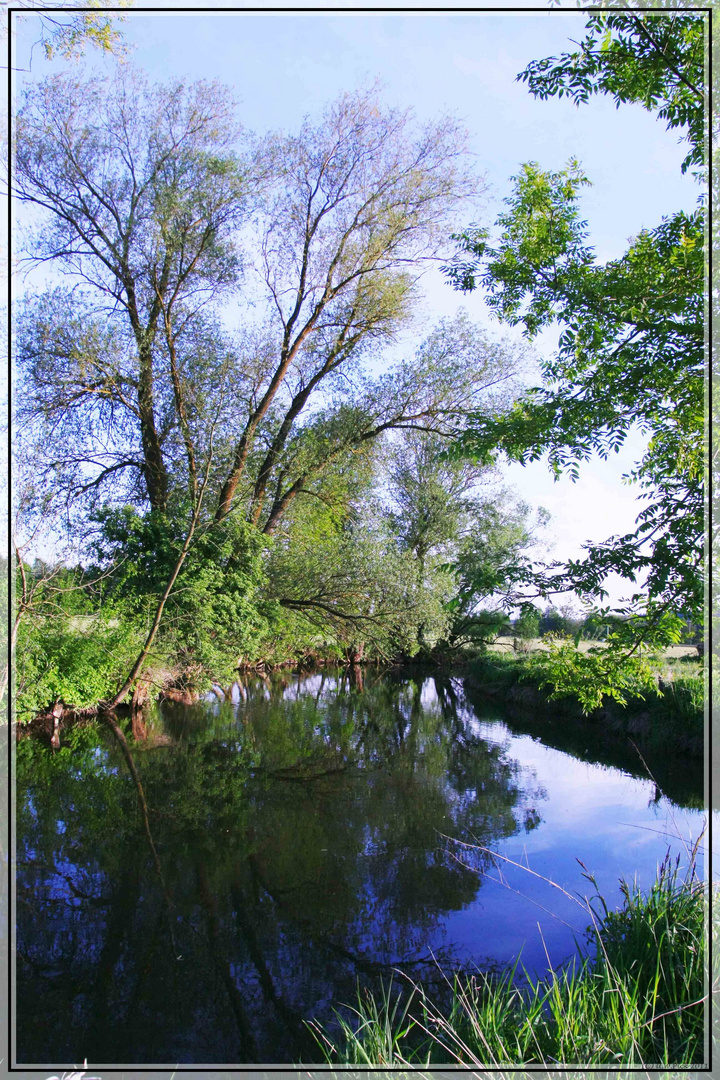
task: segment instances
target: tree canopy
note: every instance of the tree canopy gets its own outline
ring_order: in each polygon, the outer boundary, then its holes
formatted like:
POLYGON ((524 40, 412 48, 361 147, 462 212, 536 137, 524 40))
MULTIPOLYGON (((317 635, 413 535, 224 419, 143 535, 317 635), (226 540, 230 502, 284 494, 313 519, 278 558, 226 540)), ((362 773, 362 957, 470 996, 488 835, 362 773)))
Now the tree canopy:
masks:
POLYGON ((89 46, 107 54, 122 57, 126 54, 127 46, 117 25, 125 20, 117 11, 117 7, 129 6, 132 0, 124 0, 117 6, 110 0, 95 0, 92 6, 96 10, 73 11, 69 0, 60 0, 50 9, 35 0, 20 0, 12 9, 12 18, 17 19, 27 13, 33 15, 33 22, 38 28, 37 44, 41 45, 46 58, 51 59, 58 56, 66 60, 79 60, 89 46), (102 8, 115 7, 113 15, 104 14, 102 8))
POLYGON ((218 85, 152 87, 126 66, 112 84, 54 76, 30 90, 17 118, 17 196, 44 212, 45 226, 32 242, 31 259, 55 262, 72 284, 30 300, 19 336, 19 369, 28 376, 22 395, 21 419, 51 427, 71 453, 45 455, 45 466, 74 496, 111 485, 146 499, 151 509, 165 514, 180 497, 196 498, 204 471, 208 478, 207 500, 217 521, 238 505, 270 532, 287 505, 336 454, 384 429, 447 414, 458 406, 437 364, 413 385, 404 370, 363 393, 362 364, 396 336, 413 311, 415 281, 426 259, 439 253, 451 209, 473 189, 463 159, 463 135, 450 119, 415 132, 409 117, 380 107, 373 92, 341 98, 316 125, 308 121, 298 135, 244 143, 228 93, 218 85), (241 328, 233 337, 219 327, 220 302, 240 315, 241 328), (324 418, 303 422, 321 392, 332 397, 324 418), (367 407, 348 411, 350 372, 367 407), (261 312, 253 322, 249 301, 261 312))

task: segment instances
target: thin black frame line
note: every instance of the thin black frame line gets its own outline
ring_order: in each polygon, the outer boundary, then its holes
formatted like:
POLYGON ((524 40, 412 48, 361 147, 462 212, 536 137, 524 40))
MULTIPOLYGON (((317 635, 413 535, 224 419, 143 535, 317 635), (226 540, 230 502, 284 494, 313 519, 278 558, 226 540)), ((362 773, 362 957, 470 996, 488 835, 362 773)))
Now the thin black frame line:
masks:
MULTIPOLYGON (((351 8, 329 7, 310 7, 302 8, 288 7, 266 8, 247 7, 243 8, 219 7, 136 7, 131 9, 119 7, 47 7, 30 9, 19 7, 8 7, 8 11, 24 15, 40 15, 48 13, 66 14, 78 12, 119 14, 126 16, 135 14, 154 13, 162 15, 169 13, 232 14, 258 13, 263 14, 288 13, 301 15, 310 13, 329 14, 347 14, 364 13, 380 15, 390 13, 431 14, 463 14, 523 12, 544 15, 575 15, 587 12, 627 12, 630 8, 589 5, 581 8, 551 8, 546 10, 536 7, 452 7, 447 8, 427 7, 355 7, 351 8)), ((713 13, 713 8, 701 6, 691 7, 636 7, 631 10, 665 15, 670 12, 713 13)))
MULTIPOLYGON (((587 8, 542 10, 537 8, 393 8, 311 8, 307 9, 287 8, 137 8, 131 11, 125 8, 105 8, 100 11, 127 14, 143 13, 294 14, 355 14, 359 13, 378 14, 405 12, 419 14, 475 14, 487 12, 521 12, 549 14, 577 14, 581 12, 627 11, 627 8, 600 8, 588 4, 587 8)), ((8 327, 8 504, 9 527, 12 521, 12 221, 12 136, 8 144, 8 327)), ((11 680, 10 657, 12 615, 12 557, 8 558, 9 603, 7 616, 9 677, 8 682, 8 819, 11 857, 8 862, 9 903, 8 908, 8 941, 12 943, 13 913, 12 870, 12 733, 10 723, 11 680)), ((24 14, 86 12, 97 13, 99 9, 86 6, 63 8, 47 6, 30 10, 8 5, 8 130, 12 132, 12 101, 13 79, 12 56, 12 14, 24 14)), ((689 11, 708 14, 708 115, 712 117, 712 7, 680 8, 637 8, 632 10, 663 14, 689 11)), ((712 869, 712 713, 708 717, 708 749, 706 765, 708 782, 708 867, 710 880, 712 869)), ((12 958, 9 954, 8 973, 8 1068, 10 1072, 31 1072, 51 1066, 12 1066, 12 958)), ((236 1072, 258 1071, 255 1065, 230 1067, 215 1065, 188 1069, 147 1067, 133 1068, 136 1072, 170 1071, 195 1072, 223 1071, 236 1072)), ((708 223, 712 222, 711 148, 708 130, 708 223)), ((261 1065, 265 1071, 294 1071, 304 1066, 261 1065)), ((666 1071, 668 1066, 645 1066, 641 1068, 625 1068, 626 1072, 666 1071)), ((712 958, 711 911, 708 904, 708 965, 712 958)), ((712 262, 712 246, 708 243, 708 293, 711 286, 712 262)), ((541 1065, 538 1070, 511 1066, 502 1070, 508 1072, 547 1071, 541 1065)), ((440 1070, 467 1072, 467 1066, 443 1065, 440 1070)), ((354 1071, 375 1072, 384 1070, 371 1066, 354 1066, 354 1071)), ((705 1072, 695 1066, 675 1066, 676 1071, 705 1072)), ((712 303, 708 308, 708 329, 710 344, 712 331, 712 303)), ((318 1072, 337 1071, 337 1066, 312 1066, 318 1072)), ((609 1071, 603 1066, 583 1066, 586 1072, 609 1071)), ((712 434, 711 399, 708 403, 708 435, 712 434)), ((711 520, 711 491, 707 489, 708 527, 711 520)), ((576 1070, 576 1066, 561 1066, 552 1070, 559 1073, 576 1070)), ((708 698, 711 702, 712 674, 708 664, 708 698)), ((708 1071, 712 1070, 712 1042, 709 1038, 708 1071)), ((126 1067, 100 1067, 109 1072, 124 1072, 126 1067)), ((708 600, 711 607, 712 579, 708 572, 708 600)), ((405 1066, 412 1071, 437 1071, 419 1066, 405 1066)), ((710 347, 708 358, 708 378, 712 373, 712 356, 710 347)), ((485 1067, 484 1071, 499 1071, 485 1067)), ((9 555, 11 539, 9 528, 9 555)))
POLYGON ((12 92, 13 86, 11 9, 8 9, 7 72, 8 131, 7 162, 7 283, 7 422, 8 426, 7 447, 7 457, 8 569, 7 652, 8 676, 6 684, 7 706, 7 727, 8 737, 7 754, 8 864, 7 871, 8 891, 7 940, 9 944, 7 972, 7 1045, 8 1063, 13 1062, 12 1049, 13 1026, 12 1021, 12 974, 14 955, 13 887, 15 882, 13 871, 14 837, 12 813, 14 782, 12 766, 12 740, 13 736, 11 700, 14 680, 11 652, 12 615, 14 591, 13 587, 14 571, 11 554, 12 544, 12 374, 12 265, 13 249, 12 180, 12 92))

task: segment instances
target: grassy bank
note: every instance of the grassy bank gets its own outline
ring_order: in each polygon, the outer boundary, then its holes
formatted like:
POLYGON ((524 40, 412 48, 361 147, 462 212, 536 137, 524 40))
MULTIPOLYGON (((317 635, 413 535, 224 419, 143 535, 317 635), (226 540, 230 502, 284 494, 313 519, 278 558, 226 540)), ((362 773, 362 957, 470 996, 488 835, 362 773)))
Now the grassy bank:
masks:
POLYGON ((338 1039, 315 1026, 316 1037, 328 1063, 362 1066, 458 1064, 483 1067, 525 1064, 610 1065, 696 1065, 704 1062, 705 986, 705 932, 707 925, 707 890, 693 868, 684 876, 666 858, 648 894, 624 884, 624 904, 620 912, 603 911, 600 918, 586 905, 595 953, 541 979, 518 980, 515 967, 500 976, 448 977, 449 999, 439 1005, 418 983, 401 990, 387 988, 378 994, 360 992, 353 1024, 343 1019, 338 1039))
POLYGON ((574 697, 550 700, 548 688, 542 686, 546 673, 541 655, 488 652, 463 665, 462 673, 469 688, 482 696, 502 700, 520 710, 535 711, 541 710, 547 715, 562 716, 584 724, 599 725, 615 735, 628 735, 654 751, 672 751, 701 757, 704 749, 704 682, 701 663, 691 659, 669 659, 657 667, 657 692, 641 696, 629 694, 626 705, 605 698, 601 707, 585 715, 574 697))

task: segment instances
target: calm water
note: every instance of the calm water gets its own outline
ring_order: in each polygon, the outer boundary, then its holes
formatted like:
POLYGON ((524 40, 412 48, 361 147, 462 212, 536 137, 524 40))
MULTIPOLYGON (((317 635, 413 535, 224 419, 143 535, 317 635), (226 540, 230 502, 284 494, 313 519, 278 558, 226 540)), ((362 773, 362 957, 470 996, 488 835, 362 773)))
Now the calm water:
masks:
POLYGON ((592 895, 577 858, 593 872, 608 903, 620 905, 619 876, 650 882, 668 847, 677 852, 703 828, 702 768, 694 761, 647 759, 654 781, 628 742, 606 743, 595 729, 547 717, 541 724, 495 710, 453 677, 366 674, 361 689, 344 673, 249 679, 230 702, 166 707, 130 740, 145 806, 111 732, 77 731, 58 754, 30 738, 19 743, 17 758, 17 1062, 22 1065, 147 1065, 312 1062, 322 1060, 302 1021, 315 1017, 332 1026, 334 1008, 354 1001, 357 984, 387 982, 395 968, 432 983, 439 964, 470 970, 489 969, 516 959, 534 974, 570 958, 589 921, 578 905, 525 868, 552 879, 572 894, 592 895))

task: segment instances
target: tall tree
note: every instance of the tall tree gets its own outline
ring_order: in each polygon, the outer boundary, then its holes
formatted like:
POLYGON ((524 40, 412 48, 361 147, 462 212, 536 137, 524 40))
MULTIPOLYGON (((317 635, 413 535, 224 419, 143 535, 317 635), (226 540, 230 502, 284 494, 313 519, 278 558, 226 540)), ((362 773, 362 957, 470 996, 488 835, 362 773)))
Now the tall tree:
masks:
POLYGON ((417 132, 409 115, 382 106, 375 91, 342 96, 316 125, 307 120, 297 136, 271 139, 265 149, 274 181, 265 191, 257 226, 258 245, 252 262, 258 269, 258 293, 264 302, 262 319, 269 341, 267 365, 253 390, 217 502, 217 519, 229 513, 247 473, 258 435, 263 433, 264 451, 251 481, 251 520, 260 520, 271 479, 304 411, 319 391, 336 390, 340 371, 346 380, 372 352, 389 344, 407 321, 417 298, 415 283, 430 259, 439 256, 443 243, 442 227, 450 212, 473 191, 473 183, 464 166, 465 134, 447 117, 417 132))
MULTIPOLYGON (((678 630, 680 613, 699 618, 703 604, 704 488, 703 382, 705 367, 704 287, 705 273, 705 216, 702 199, 696 213, 678 212, 653 229, 640 232, 622 257, 601 265, 595 257, 579 207, 579 189, 588 182, 576 161, 560 172, 543 172, 536 163, 524 165, 498 224, 500 236, 494 243, 486 230, 472 229, 459 236, 459 253, 449 272, 453 285, 464 290, 484 286, 489 305, 501 321, 521 326, 528 339, 553 322, 561 327, 558 353, 543 363, 544 386, 533 389, 506 419, 478 417, 464 438, 464 450, 483 459, 501 454, 524 463, 547 453, 551 469, 578 477, 579 463, 596 453, 603 457, 620 447, 635 423, 648 438, 647 450, 629 477, 640 485, 647 503, 634 532, 587 546, 586 557, 535 575, 532 585, 543 594, 573 589, 591 599, 603 598, 606 575, 616 571, 636 586, 615 631, 616 661, 623 654, 635 663, 641 641, 669 642, 678 630)), ((682 132, 690 147, 682 168, 702 163, 706 128, 704 64, 705 18, 694 14, 612 13, 591 16, 579 51, 533 63, 521 76, 536 96, 569 95, 580 105, 594 93, 610 93, 618 103, 637 101, 682 132)), ((592 662, 588 659, 586 676, 592 681, 592 662)))
POLYGON ((325 480, 348 468, 385 432, 420 424, 447 431, 508 372, 465 319, 440 327, 416 353, 375 378, 368 371, 413 316, 420 273, 444 252, 449 214, 480 186, 465 167, 463 134, 450 119, 419 129, 410 116, 383 107, 375 91, 344 96, 295 136, 242 141, 228 95, 213 85, 153 87, 126 68, 112 85, 54 77, 29 92, 17 120, 18 195, 42 214, 42 231, 30 239, 30 260, 55 264, 71 283, 27 299, 20 321, 18 343, 23 431, 35 444, 45 483, 66 493, 69 507, 86 496, 99 504, 104 569, 123 548, 132 551, 132 574, 150 560, 155 569, 144 577, 158 603, 149 633, 122 693, 149 655, 165 611, 185 625, 198 604, 176 602, 171 594, 182 571, 185 600, 202 596, 205 615, 224 597, 226 615, 243 606, 244 556, 258 547, 240 523, 271 536, 299 500, 325 498, 325 480), (141 512, 101 509, 108 496, 141 512), (238 329, 227 330, 228 311, 238 329))
MULTIPOLYGON (((235 233, 244 216, 247 176, 234 150, 238 132, 228 92, 214 83, 150 88, 140 74, 122 66, 112 84, 55 75, 29 90, 16 122, 15 189, 18 198, 45 212, 43 225, 32 240, 31 259, 54 262, 82 290, 78 305, 95 311, 84 342, 70 319, 61 326, 51 312, 51 320, 58 343, 41 336, 40 345, 28 359, 46 366, 57 361, 63 376, 55 396, 46 380, 41 406, 45 419, 81 412, 85 420, 93 410, 132 417, 139 429, 142 457, 139 465, 150 506, 160 511, 167 509, 169 480, 162 446, 183 407, 182 391, 172 385, 173 351, 193 309, 213 299, 238 277, 235 233), (83 348, 89 334, 93 339, 89 354, 83 348)), ((97 483, 121 467, 114 460, 100 464, 97 483)), ((73 311, 73 297, 66 294, 59 301, 73 311)))
MULTIPOLYGON (((43 231, 31 240, 31 259, 57 262, 73 287, 45 294, 28 303, 17 344, 23 382, 21 416, 31 427, 43 422, 46 465, 73 494, 104 490, 108 480, 165 514, 179 494, 196 491, 203 463, 203 424, 216 415, 219 371, 226 391, 222 423, 217 425, 207 502, 218 522, 235 508, 270 531, 307 479, 288 469, 309 410, 322 402, 328 417, 356 396, 347 386, 363 387, 363 364, 391 342, 413 313, 416 279, 445 242, 448 214, 474 187, 463 163, 462 134, 449 119, 416 131, 409 116, 382 108, 374 92, 342 97, 316 126, 308 121, 296 137, 272 137, 255 144, 244 166, 237 152, 238 131, 227 92, 203 84, 152 89, 136 74, 122 70, 113 86, 54 77, 32 90, 19 114, 16 163, 18 196, 46 213, 43 231), (241 329, 233 338, 219 329, 219 301, 239 307, 241 329), (242 241, 249 270, 239 298, 242 241), (252 195, 253 227, 241 230, 252 195)), ((435 406, 426 394, 414 410, 428 416, 435 406)), ((322 467, 322 455, 314 454, 312 471, 322 467)), ((332 461, 337 441, 325 440, 332 461)), ((407 421, 408 407, 395 412, 407 421)))
MULTIPOLYGON (((527 552, 534 542, 529 506, 517 502, 508 491, 496 489, 497 472, 487 464, 448 454, 448 441, 428 429, 403 433, 391 448, 387 485, 392 504, 388 519, 403 549, 412 555, 418 587, 429 595, 433 594, 443 613, 443 623, 435 614, 436 640, 441 637, 453 647, 482 642, 495 635, 517 599, 517 586, 526 576, 531 564, 527 552)), ((536 525, 542 528, 547 522, 547 513, 539 510, 536 525)), ((428 641, 427 626, 420 625, 425 645, 428 641)))

